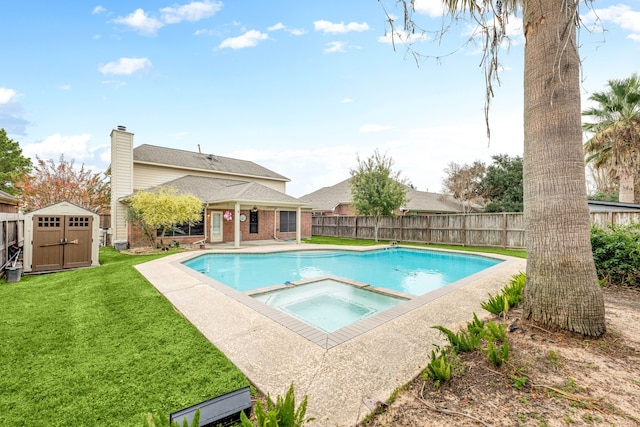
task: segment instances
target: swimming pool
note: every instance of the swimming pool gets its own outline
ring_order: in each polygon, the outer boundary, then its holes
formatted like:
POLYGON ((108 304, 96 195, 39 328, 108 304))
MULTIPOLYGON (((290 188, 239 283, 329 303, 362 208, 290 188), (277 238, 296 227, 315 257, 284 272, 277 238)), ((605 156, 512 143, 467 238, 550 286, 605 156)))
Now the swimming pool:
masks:
POLYGON ((259 254, 205 254, 184 262, 184 265, 239 291, 245 292, 276 285, 280 285, 323 276, 343 277, 378 288, 383 288, 412 295, 421 295, 442 287, 500 263, 499 259, 475 255, 395 247, 368 251, 329 250, 308 250, 259 254))

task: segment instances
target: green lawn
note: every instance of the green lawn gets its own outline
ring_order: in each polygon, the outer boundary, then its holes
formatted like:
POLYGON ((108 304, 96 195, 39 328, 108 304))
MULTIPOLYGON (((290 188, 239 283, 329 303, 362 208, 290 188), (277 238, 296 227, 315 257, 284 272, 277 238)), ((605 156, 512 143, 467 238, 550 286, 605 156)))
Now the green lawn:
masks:
POLYGON ((0 426, 142 426, 144 415, 151 411, 168 413, 249 384, 242 373, 171 306, 133 266, 164 255, 134 256, 119 253, 110 248, 101 248, 99 267, 43 275, 23 276, 21 282, 9 284, 0 279, 0 426))
MULTIPOLYGON (((413 246, 425 248, 457 250, 464 251, 484 253, 491 253, 522 258, 527 258, 526 250, 514 249, 489 248, 475 247, 469 247, 450 245, 435 245, 404 242, 399 242, 403 245, 413 246)), ((307 243, 318 244, 350 245, 355 246, 368 246, 375 245, 375 240, 365 240, 345 238, 314 236, 303 241, 307 243)), ((388 244, 390 241, 379 241, 379 244, 388 244)))

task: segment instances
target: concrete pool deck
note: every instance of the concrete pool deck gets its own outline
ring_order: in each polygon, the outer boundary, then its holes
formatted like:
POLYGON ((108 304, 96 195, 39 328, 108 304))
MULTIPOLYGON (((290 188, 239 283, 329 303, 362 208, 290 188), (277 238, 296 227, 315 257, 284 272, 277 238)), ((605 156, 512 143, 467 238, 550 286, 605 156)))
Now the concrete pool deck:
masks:
POLYGON ((340 342, 322 345, 330 340, 317 342, 291 327, 290 318, 224 285, 219 286, 211 279, 182 265, 181 262, 198 255, 215 252, 254 253, 307 249, 337 249, 370 250, 375 247, 355 247, 302 244, 245 246, 239 249, 220 248, 176 254, 135 266, 174 306, 188 320, 238 367, 260 391, 273 397, 284 394, 291 383, 295 385, 297 402, 306 394, 309 398, 307 415, 317 418, 312 425, 323 426, 353 426, 370 412, 363 402, 366 397, 385 401, 394 390, 410 381, 425 368, 434 344, 446 344, 442 334, 430 326, 441 325, 454 330, 472 319, 474 311, 481 319, 489 314, 479 306, 489 293, 495 294, 517 273, 525 270, 527 260, 493 255, 506 261, 446 287, 412 299, 399 313, 386 317, 381 313, 373 326, 365 326, 342 337, 340 342))

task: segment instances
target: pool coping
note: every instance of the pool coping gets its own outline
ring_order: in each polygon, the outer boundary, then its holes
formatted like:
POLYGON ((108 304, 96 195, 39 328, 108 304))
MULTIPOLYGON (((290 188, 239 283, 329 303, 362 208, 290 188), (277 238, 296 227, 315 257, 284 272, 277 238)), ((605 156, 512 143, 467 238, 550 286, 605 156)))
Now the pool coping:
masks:
MULTIPOLYGON (((526 270, 526 259, 491 254, 491 257, 506 260, 457 284, 456 289, 441 295, 430 294, 433 299, 368 331, 327 349, 316 344, 229 296, 178 266, 181 261, 208 252, 241 252, 254 253, 283 251, 283 244, 274 245, 183 252, 140 264, 135 267, 201 334, 220 350, 244 373, 254 386, 264 394, 284 395, 293 381, 296 392, 296 400, 308 395, 307 415, 316 418, 314 425, 331 427, 357 425, 371 410, 363 401, 377 400, 384 401, 396 390, 420 374, 429 362, 429 355, 434 345, 446 345, 446 337, 430 326, 441 325, 453 330, 462 327, 477 313, 481 320, 493 317, 480 308, 480 302, 486 300, 488 293, 497 293, 513 275, 526 270)), ((340 245, 314 245, 312 249, 362 250, 362 247, 346 248, 340 245)), ((290 244, 285 250, 297 250, 311 248, 311 244, 290 244)), ((213 379, 217 373, 213 370, 208 373, 213 379)))
MULTIPOLYGON (((258 290, 241 292, 185 265, 186 261, 208 254, 229 254, 229 250, 209 250, 204 253, 196 253, 190 257, 171 263, 177 268, 211 286, 217 290, 250 308, 326 350, 333 348, 374 329, 381 325, 420 307, 492 273, 492 269, 503 266, 507 260, 498 255, 477 254, 466 252, 434 249, 400 245, 395 245, 391 247, 432 252, 445 252, 497 259, 501 262, 457 281, 422 295, 414 295, 400 292, 385 288, 374 288, 364 283, 340 276, 320 276, 362 287, 367 286, 381 293, 388 293, 408 300, 380 313, 370 316, 330 333, 325 332, 251 297, 253 293, 261 293, 282 288, 287 285, 276 285, 263 288, 258 290)), ((326 251, 328 248, 296 247, 285 247, 279 246, 269 251, 259 251, 265 254, 296 251, 326 251)), ((330 249, 335 250, 362 252, 380 250, 388 246, 376 247, 343 247, 330 249)), ((293 282, 297 284, 302 284, 319 280, 321 277, 316 277, 293 282)), ((247 253, 242 251, 237 251, 233 253, 247 253)))

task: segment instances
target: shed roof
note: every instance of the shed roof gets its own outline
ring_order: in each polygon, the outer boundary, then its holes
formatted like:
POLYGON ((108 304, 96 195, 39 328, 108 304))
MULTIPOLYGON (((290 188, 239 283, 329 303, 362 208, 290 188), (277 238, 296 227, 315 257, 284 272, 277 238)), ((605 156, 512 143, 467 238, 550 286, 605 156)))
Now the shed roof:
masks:
POLYGON ((266 178, 281 181, 290 181, 288 178, 253 162, 249 161, 209 154, 144 144, 134 148, 133 153, 133 160, 137 163, 150 163, 195 170, 202 170, 241 176, 266 178))
POLYGON ((0 203, 12 205, 17 205, 19 201, 19 199, 15 197, 10 194, 0 190, 0 203))

